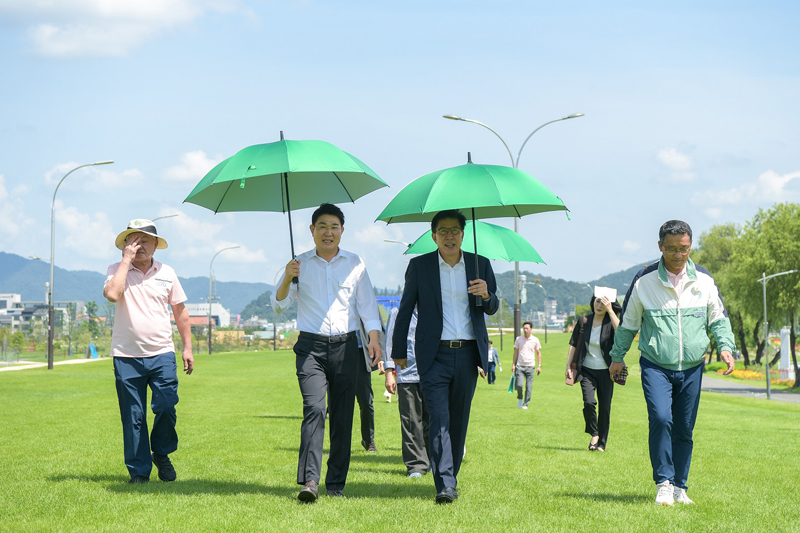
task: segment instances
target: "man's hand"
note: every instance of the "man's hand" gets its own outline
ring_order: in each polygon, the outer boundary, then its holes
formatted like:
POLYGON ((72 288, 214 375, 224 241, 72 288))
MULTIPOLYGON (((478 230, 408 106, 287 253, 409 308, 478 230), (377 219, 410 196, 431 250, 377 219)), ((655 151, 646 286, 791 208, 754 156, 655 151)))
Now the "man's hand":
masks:
POLYGON ((516 364, 512 364, 511 371, 512 369, 512 373, 515 372, 516 368, 516 364))
POLYGON ((468 293, 479 296, 486 301, 490 298, 487 285, 485 281, 480 279, 477 279, 469 281, 468 293))
POLYGON ((396 394, 396 380, 394 372, 390 370, 390 371, 386 372, 385 383, 385 387, 387 391, 391 394, 396 394))
POLYGON ((479 366, 478 369, 479 374, 481 378, 486 379, 486 374, 483 369, 479 366))
POLYGON ((609 374, 613 382, 615 374, 621 375, 624 368, 624 363, 620 362, 613 362, 609 367, 609 374))
POLYGON ((537 375, 541 374, 541 365, 538 366, 536 371, 537 375))
POLYGON ((141 248, 140 239, 141 241, 140 234, 135 234, 127 240, 127 243, 123 250, 123 259, 128 261, 132 263, 135 260, 137 251, 141 248))
POLYGON ((735 368, 735 364, 734 359, 730 351, 724 350, 720 352, 721 359, 727 364, 727 369, 723 373, 723 375, 728 375, 732 373, 735 368))
POLYGON ((291 283, 292 278, 299 277, 300 271, 300 262, 296 260, 292 260, 285 266, 285 273, 284 280, 288 279, 291 283))
POLYGON ((380 347, 379 337, 379 333, 376 329, 369 332, 369 336, 368 351, 371 358, 371 366, 375 366, 381 361, 382 351, 380 347))
POLYGON ((397 368, 403 369, 407 368, 407 360, 408 359, 405 358, 401 359, 393 359, 397 368))
POLYGON ((182 356, 184 365, 184 371, 187 375, 191 375, 193 371, 194 367, 194 359, 192 354, 191 349, 185 349, 182 356))

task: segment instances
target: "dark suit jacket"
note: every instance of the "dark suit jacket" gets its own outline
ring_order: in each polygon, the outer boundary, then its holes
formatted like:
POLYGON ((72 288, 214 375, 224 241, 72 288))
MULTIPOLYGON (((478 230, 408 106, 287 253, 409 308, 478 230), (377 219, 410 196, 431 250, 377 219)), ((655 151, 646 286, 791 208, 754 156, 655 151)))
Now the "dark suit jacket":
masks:
MULTIPOLYGON (((415 337, 415 353, 419 374, 425 374, 432 364, 438 350, 443 328, 443 317, 441 287, 439 268, 439 250, 411 259, 406 272, 404 292, 400 304, 393 334, 393 359, 402 359, 406 357, 407 334, 415 305, 418 310, 418 319, 415 337)), ((481 367, 488 371, 488 335, 485 324, 484 314, 494 315, 499 307, 499 301, 496 295, 496 281, 489 259, 478 255, 479 262, 478 267, 479 273, 477 277, 486 281, 490 299, 483 301, 482 307, 477 307, 474 303, 476 297, 470 296, 470 315, 480 355, 481 367)), ((475 268, 475 254, 463 252, 464 257, 467 281, 476 279, 475 268)))

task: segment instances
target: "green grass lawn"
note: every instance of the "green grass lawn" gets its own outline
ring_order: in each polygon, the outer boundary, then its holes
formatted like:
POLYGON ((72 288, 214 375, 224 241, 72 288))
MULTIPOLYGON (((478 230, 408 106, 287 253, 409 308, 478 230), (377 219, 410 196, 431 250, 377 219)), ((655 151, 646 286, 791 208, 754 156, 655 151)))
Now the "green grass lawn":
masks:
POLYGON ((479 379, 467 442, 467 455, 458 479, 461 498, 451 506, 435 506, 432 477, 408 480, 400 456, 400 430, 396 403, 383 403, 382 378, 374 374, 377 454, 368 454, 360 447, 357 418, 354 429, 352 458, 345 500, 322 498, 314 505, 298 504, 295 480, 302 403, 294 373, 294 355, 289 351, 197 356, 195 375, 181 377, 178 411, 179 450, 172 456, 179 478, 174 484, 158 482, 155 470, 148 485, 130 486, 122 455, 122 439, 111 361, 0 373, 0 531, 578 531, 736 531, 797 531, 800 424, 800 405, 703 393, 695 435, 695 450, 689 485, 696 506, 656 507, 647 449, 647 417, 636 365, 626 386, 616 388, 607 453, 588 452, 589 436, 583 433, 580 391, 562 384, 568 335, 550 333, 543 354, 543 374, 535 379, 531 410, 516 409, 516 397, 507 393, 511 363, 509 341, 501 355, 504 369, 494 387, 479 379))

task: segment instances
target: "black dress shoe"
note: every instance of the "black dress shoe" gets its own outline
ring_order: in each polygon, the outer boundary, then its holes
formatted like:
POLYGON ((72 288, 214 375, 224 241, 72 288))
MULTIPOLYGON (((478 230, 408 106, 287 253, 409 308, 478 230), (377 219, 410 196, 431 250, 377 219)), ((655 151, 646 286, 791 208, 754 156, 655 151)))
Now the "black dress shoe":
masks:
POLYGON ((153 463, 157 466, 158 472, 158 476, 161 481, 167 482, 176 481, 176 472, 168 456, 152 453, 153 463))
POLYGON ((148 477, 140 476, 135 476, 130 479, 128 483, 131 484, 142 484, 150 482, 148 477))
POLYGON ((307 503, 311 503, 316 501, 318 497, 318 483, 314 481, 308 481, 301 490, 298 495, 299 500, 307 503))
POLYGON ((444 504, 451 503, 459 497, 457 491, 453 488, 447 487, 436 495, 436 504, 444 504))
POLYGON ((327 490, 327 494, 329 497, 344 498, 346 497, 341 489, 329 489, 331 490, 327 490))

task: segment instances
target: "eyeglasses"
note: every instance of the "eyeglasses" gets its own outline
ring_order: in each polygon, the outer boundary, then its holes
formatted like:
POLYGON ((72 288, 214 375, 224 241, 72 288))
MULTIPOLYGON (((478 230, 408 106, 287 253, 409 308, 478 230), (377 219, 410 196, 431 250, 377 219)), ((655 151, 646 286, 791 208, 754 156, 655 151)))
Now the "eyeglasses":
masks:
POLYGON ((690 249, 689 247, 681 248, 664 247, 664 253, 670 255, 686 255, 689 253, 690 249))
POLYGON ((342 227, 340 225, 336 224, 329 225, 325 224, 317 224, 316 226, 315 224, 315 229, 322 232, 330 231, 332 232, 336 232, 340 231, 342 227))
POLYGON ((462 229, 459 227, 455 227, 447 228, 441 227, 436 230, 437 234, 443 237, 449 234, 455 236, 461 233, 462 229))

